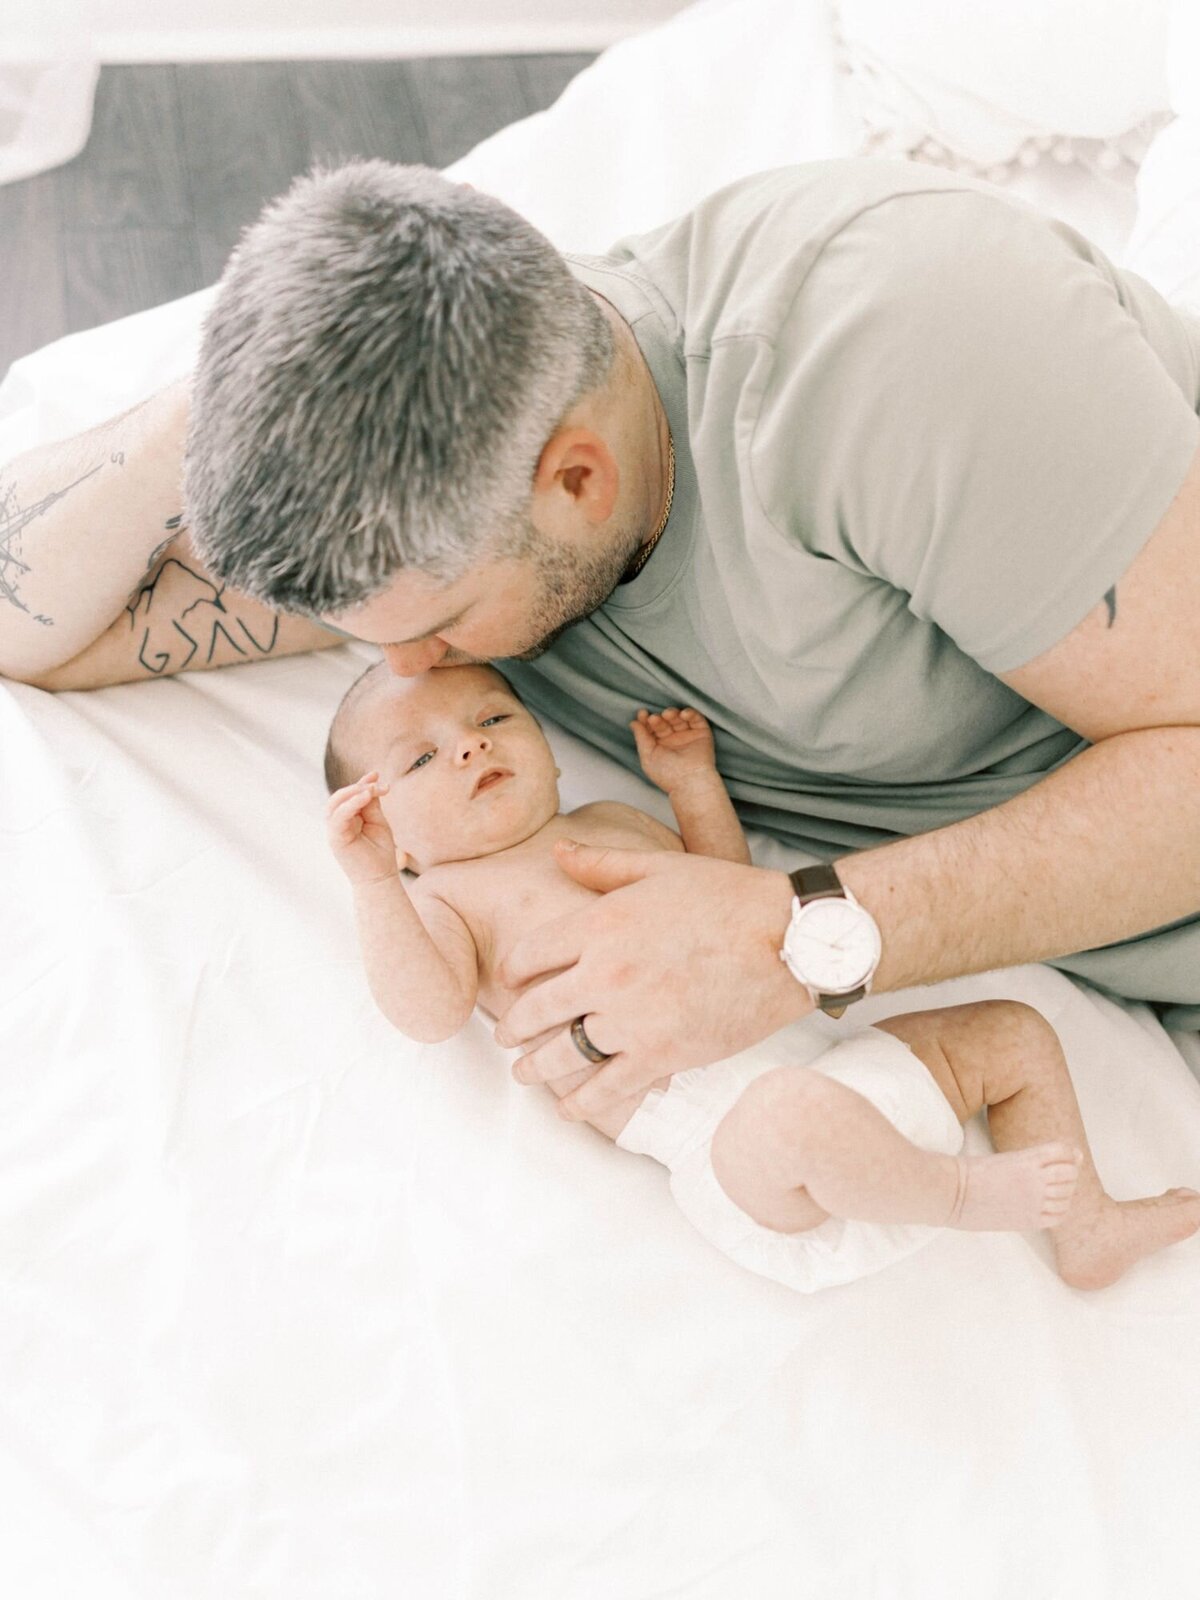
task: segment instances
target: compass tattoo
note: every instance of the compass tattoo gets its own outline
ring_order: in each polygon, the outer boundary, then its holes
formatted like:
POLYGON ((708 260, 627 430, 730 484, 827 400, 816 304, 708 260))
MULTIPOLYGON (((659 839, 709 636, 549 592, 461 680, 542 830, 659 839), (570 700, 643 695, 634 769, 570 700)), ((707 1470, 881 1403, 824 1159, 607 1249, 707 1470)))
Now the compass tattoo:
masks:
MULTIPOLYGON (((0 483, 0 598, 29 615, 33 615, 20 593, 20 582, 32 570, 21 557, 22 537, 27 528, 74 489, 102 469, 98 465, 60 490, 51 493, 24 509, 17 499, 15 487, 0 483)), ((38 614, 33 619, 46 626, 53 626, 52 618, 38 614)))

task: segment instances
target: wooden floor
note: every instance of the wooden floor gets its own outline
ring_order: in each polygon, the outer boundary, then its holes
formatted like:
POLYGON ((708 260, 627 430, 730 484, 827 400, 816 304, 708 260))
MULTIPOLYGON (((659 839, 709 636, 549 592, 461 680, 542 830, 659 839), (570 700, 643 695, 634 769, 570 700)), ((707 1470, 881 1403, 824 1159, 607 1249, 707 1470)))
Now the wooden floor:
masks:
POLYGON ((284 62, 116 66, 101 70, 90 143, 75 161, 24 182, 0 186, 0 377, 14 359, 67 332, 81 330, 202 288, 216 280, 241 228, 314 161, 337 162, 361 155, 445 167, 497 129, 553 103, 569 80, 594 58, 588 54, 385 61, 284 62))

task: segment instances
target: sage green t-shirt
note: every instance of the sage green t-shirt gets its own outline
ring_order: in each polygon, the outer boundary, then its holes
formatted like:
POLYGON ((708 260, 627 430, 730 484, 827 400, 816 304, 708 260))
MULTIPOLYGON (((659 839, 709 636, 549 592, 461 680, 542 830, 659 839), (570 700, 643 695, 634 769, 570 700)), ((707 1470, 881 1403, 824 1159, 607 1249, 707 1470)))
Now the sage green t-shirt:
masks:
MULTIPOLYGON (((567 256, 573 274, 612 303, 631 327, 661 395, 676 446, 676 492, 667 528, 644 570, 535 663, 504 664, 528 702, 636 770, 628 723, 638 706, 694 705, 714 724, 719 766, 743 820, 823 859, 946 825, 1002 802, 1076 754, 1086 741, 1008 689, 993 674, 1025 663, 1067 635, 1121 578, 1174 499, 1200 441, 1200 328, 1072 229, 987 183, 894 160, 844 159, 778 169, 735 183, 655 232, 621 241, 604 257, 567 256)), ((1129 997, 1200 1003, 1200 920, 1058 964, 1129 997)))

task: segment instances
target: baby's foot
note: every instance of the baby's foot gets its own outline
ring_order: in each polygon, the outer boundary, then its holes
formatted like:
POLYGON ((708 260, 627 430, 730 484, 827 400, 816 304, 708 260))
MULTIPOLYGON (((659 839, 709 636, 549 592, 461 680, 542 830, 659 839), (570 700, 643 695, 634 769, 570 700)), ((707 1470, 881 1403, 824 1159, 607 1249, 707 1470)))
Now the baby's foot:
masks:
POLYGON ((1100 1206, 1077 1219, 1073 1217, 1055 1233, 1054 1242, 1060 1276, 1072 1287, 1099 1288, 1111 1284, 1139 1259, 1166 1246, 1184 1240, 1200 1230, 1200 1192, 1185 1188, 1174 1188, 1158 1196, 1119 1203, 1104 1195, 1100 1206))
POLYGON ((977 1231, 1004 1230, 1022 1231, 1058 1227, 1066 1214, 1077 1184, 1082 1155, 1067 1143, 1053 1142, 1025 1149, 980 1157, 957 1157, 958 1190, 948 1227, 977 1231))

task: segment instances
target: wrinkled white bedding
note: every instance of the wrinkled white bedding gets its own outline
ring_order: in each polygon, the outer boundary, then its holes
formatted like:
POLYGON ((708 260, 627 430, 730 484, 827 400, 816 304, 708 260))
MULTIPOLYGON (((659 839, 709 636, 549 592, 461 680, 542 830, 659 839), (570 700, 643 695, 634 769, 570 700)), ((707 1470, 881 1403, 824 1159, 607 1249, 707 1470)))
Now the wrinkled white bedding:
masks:
MULTIPOLYGON (((370 1600, 404 1594, 427 1600, 835 1600, 1185 1597, 1195 1594, 1194 1510, 1200 1485, 1200 1242, 1152 1259, 1108 1291, 1087 1295, 1061 1286, 1042 1236, 948 1235, 875 1278, 808 1299, 742 1273, 701 1241, 672 1206, 663 1170, 555 1117, 549 1094, 515 1086, 482 1018, 444 1047, 409 1044, 376 1015, 359 966, 347 890, 324 845, 319 759, 328 715, 371 651, 351 644, 337 651, 75 696, 0 684, 0 1517, 0 1584, 24 1600, 75 1593, 93 1600, 370 1600)), ((716 5, 612 51, 551 110, 500 134, 458 165, 459 174, 520 204, 565 248, 596 249, 753 167, 850 152, 836 78, 810 9, 716 5), (688 120, 670 86, 704 76, 714 105, 688 120), (773 10, 779 27, 767 53, 745 18, 773 10)), ((1042 1008, 1063 1038, 1102 1176, 1121 1198, 1200 1177, 1200 1086, 1146 1006, 1121 1007, 1049 969, 1029 967, 867 1000, 846 1024, 973 997, 1014 995, 1042 1008)), ((208 292, 54 345, 17 364, 0 390, 0 459, 115 412, 188 368, 208 292)), ((1013 185, 1121 253, 1135 190, 1064 170, 1030 173, 1013 185)), ((608 795, 664 812, 662 797, 557 729, 565 806, 608 795)), ((1158 253, 1171 235, 1168 203, 1153 231, 1158 253)))

